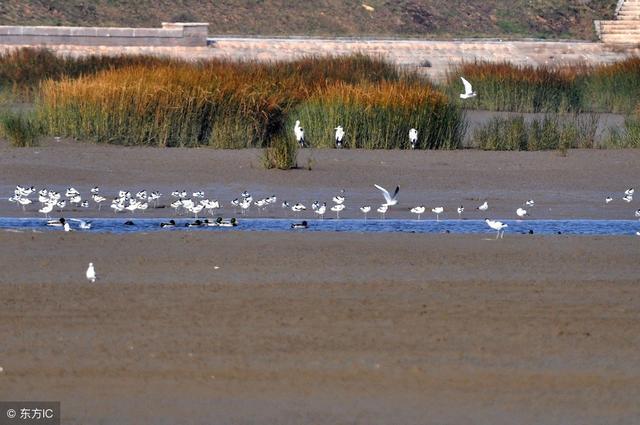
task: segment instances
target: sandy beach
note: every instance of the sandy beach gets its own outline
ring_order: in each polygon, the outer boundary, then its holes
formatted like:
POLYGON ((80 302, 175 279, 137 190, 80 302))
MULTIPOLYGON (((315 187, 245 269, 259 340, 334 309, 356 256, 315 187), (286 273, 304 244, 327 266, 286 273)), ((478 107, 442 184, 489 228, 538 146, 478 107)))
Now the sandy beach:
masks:
MULTIPOLYGON (((640 290, 640 238, 513 235, 494 241, 493 235, 317 233, 185 232, 123 234, 1 231, 0 240, 0 400, 60 400, 65 424, 368 424, 551 424, 566 425, 637 424, 640 420, 640 290), (95 263, 99 281, 91 285, 83 275, 90 260, 95 263)), ((401 187, 400 205, 391 212, 393 218, 409 217, 409 208, 420 203, 446 206, 445 218, 458 218, 452 209, 464 203, 470 218, 483 218, 473 207, 488 199, 491 217, 513 218, 515 209, 528 199, 536 199, 531 218, 632 218, 638 204, 620 201, 623 190, 640 182, 640 150, 576 150, 563 157, 557 152, 403 151, 303 150, 299 157, 300 169, 287 171, 265 170, 260 166, 260 151, 132 148, 47 140, 39 147, 19 150, 0 143, 0 197, 10 197, 16 184, 63 189, 72 185, 85 193, 97 183, 108 197, 121 189, 162 190, 166 195, 175 189, 198 190, 227 202, 246 189, 258 197, 274 194, 291 202, 329 199, 344 187, 348 206, 344 216, 359 216, 357 206, 383 200, 373 184, 401 187), (614 202, 604 206, 605 195, 616 195, 614 202)), ((25 213, 2 198, 0 216, 38 216, 35 207, 25 213)), ((170 216, 166 207, 144 213, 148 216, 170 216)), ((65 216, 92 216, 96 211, 65 212, 65 216)), ((278 205, 264 215, 287 216, 278 205)))
POLYGON ((0 355, 0 398, 61 400, 64 424, 152 423, 157 424, 295 424, 304 423, 327 424, 634 424, 640 420, 640 356, 638 349, 640 314, 639 244, 635 237, 510 236, 497 242, 482 235, 190 233, 123 235, 1 232, 0 237, 0 332, 4 338, 0 355), (86 262, 94 260, 100 280, 92 286, 83 279, 86 262))
MULTIPOLYGON (((390 189, 400 184, 400 202, 387 216, 391 218, 410 218, 410 207, 422 204, 428 207, 445 206, 445 211, 441 218, 458 218, 455 211, 459 205, 465 205, 467 218, 516 218, 514 211, 528 199, 536 200, 536 207, 530 210, 530 218, 553 218, 634 219, 634 211, 640 207, 637 200, 627 204, 621 200, 625 188, 640 186, 640 150, 570 150, 566 156, 554 151, 540 152, 489 152, 472 150, 450 151, 376 151, 313 149, 301 150, 298 159, 299 169, 284 171, 263 169, 260 150, 165 149, 100 145, 70 141, 55 142, 51 138, 35 148, 12 148, 5 142, 0 142, 0 198, 0 216, 39 216, 35 205, 25 214, 14 204, 5 202, 17 184, 63 190, 72 185, 87 196, 90 188, 98 184, 106 196, 115 196, 118 190, 161 190, 165 195, 160 205, 168 205, 172 190, 204 191, 207 197, 219 199, 225 208, 220 213, 226 215, 235 213, 228 203, 244 190, 250 191, 255 199, 276 194, 279 200, 278 206, 262 212, 260 216, 287 217, 279 206, 281 200, 306 203, 311 218, 310 204, 315 200, 330 202, 340 189, 345 189, 347 202, 341 217, 361 217, 358 207, 364 204, 379 205, 383 199, 374 182, 390 189), (491 209, 485 214, 473 210, 486 199, 491 209), (604 198, 610 195, 616 199, 606 206, 604 198)), ((67 216, 96 216, 94 210, 64 211, 67 216)), ((168 209, 147 210, 146 215, 168 217, 173 213, 168 209)), ((101 216, 114 216, 107 205, 101 216)), ((258 216, 253 210, 249 216, 258 216)))

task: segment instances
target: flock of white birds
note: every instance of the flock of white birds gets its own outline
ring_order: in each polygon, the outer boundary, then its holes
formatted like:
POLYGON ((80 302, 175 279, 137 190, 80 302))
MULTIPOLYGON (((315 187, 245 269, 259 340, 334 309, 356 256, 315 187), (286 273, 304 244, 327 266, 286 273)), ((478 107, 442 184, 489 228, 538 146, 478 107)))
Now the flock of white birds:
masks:
MULTIPOLYGON (((28 207, 34 204, 38 206, 38 211, 48 220, 53 212, 62 215, 67 208, 78 210, 93 208, 100 211, 108 197, 102 195, 98 186, 91 189, 86 200, 77 189, 70 187, 63 193, 45 188, 37 190, 32 186, 22 186, 18 185, 8 200, 26 213, 28 207)), ((192 217, 197 220, 204 215, 214 217, 222 205, 219 200, 206 198, 204 191, 190 192, 182 189, 171 192, 169 205, 176 215, 192 217)), ((164 195, 158 191, 141 190, 135 193, 127 190, 119 190, 117 195, 111 199, 110 208, 114 214, 125 213, 145 212, 150 206, 154 209, 158 207, 158 202, 164 195)), ((244 215, 253 208, 260 215, 271 206, 277 204, 278 198, 274 195, 256 199, 249 192, 245 191, 229 203, 235 212, 244 215)), ((345 191, 341 190, 332 200, 333 204, 329 205, 325 202, 313 201, 311 208, 313 215, 321 219, 330 212, 335 213, 336 219, 340 219, 340 213, 346 209, 345 199, 345 191)), ((375 208, 381 219, 385 219, 390 208, 398 205, 399 186, 391 193, 383 187, 377 184, 373 186, 380 191, 384 201, 375 208)), ((429 210, 439 220, 445 209, 444 205, 428 208, 424 205, 418 205, 408 210, 420 220, 429 210)), ((303 202, 290 203, 286 200, 281 202, 282 210, 291 211, 298 217, 308 209, 303 202)), ((519 220, 529 216, 529 210, 535 206, 535 200, 529 199, 515 209, 514 214, 519 220)), ((487 225, 498 232, 496 237, 501 237, 507 225, 498 221, 486 219, 487 225)), ((62 219, 48 221, 49 225, 61 227, 68 231, 72 229, 70 223, 62 219)), ((625 190, 621 200, 627 203, 633 202, 634 188, 625 190)), ((358 207, 365 220, 374 208, 369 204, 358 207)), ((474 209, 486 213, 489 209, 489 203, 485 201, 474 209)), ((81 220, 70 219, 79 223, 78 228, 89 229, 91 224, 81 220)), ((465 208, 461 204, 456 210, 458 218, 462 218, 465 208)), ((613 201, 613 196, 607 196, 604 200, 605 206, 613 201)), ((635 218, 640 218, 640 208, 634 212, 635 218)), ((220 222, 211 222, 211 225, 220 225, 220 222)), ((209 222, 197 221, 204 225, 209 222)))

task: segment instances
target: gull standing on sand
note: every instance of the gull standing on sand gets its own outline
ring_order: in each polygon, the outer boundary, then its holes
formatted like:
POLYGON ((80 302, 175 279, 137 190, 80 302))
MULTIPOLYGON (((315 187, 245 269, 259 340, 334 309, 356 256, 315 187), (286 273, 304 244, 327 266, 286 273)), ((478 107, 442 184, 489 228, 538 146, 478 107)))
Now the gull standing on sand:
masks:
POLYGON ((422 206, 417 206, 411 209, 410 212, 414 214, 417 214, 419 220, 421 219, 421 215, 425 212, 426 208, 424 205, 420 205, 422 206))
POLYGON ((457 208, 457 212, 460 220, 461 216, 461 215, 464 211, 464 207, 465 206, 461 205, 457 208))
POLYGON ((607 204, 611 202, 612 202, 613 198, 609 196, 608 195, 605 199, 605 204, 607 204))
POLYGON ((344 134, 345 134, 342 126, 338 126, 334 129, 335 131, 335 145, 337 149, 339 149, 343 147, 343 140, 344 134))
POLYGON ((639 209, 635 211, 635 217, 640 218, 640 209, 639 209))
POLYGON ((305 146, 304 130, 300 125, 300 121, 296 120, 294 128, 294 132, 296 140, 298 143, 300 148, 304 148, 305 146))
POLYGON ((516 211, 516 215, 521 218, 528 215, 528 211, 522 208, 518 208, 516 211))
POLYGON ((95 270, 92 262, 90 262, 88 267, 86 271, 86 277, 91 283, 95 283, 95 282, 97 278, 95 270))
POLYGON ((498 239, 498 237, 503 238, 504 234, 504 229, 508 227, 508 225, 496 220, 485 219, 486 224, 492 229, 497 231, 496 239, 498 239))
POLYGON ((397 186, 392 197, 388 191, 384 188, 376 184, 374 186, 381 191, 386 201, 384 205, 388 206, 387 207, 396 205, 398 202, 398 200, 399 186, 397 186))
POLYGON ((417 147, 418 141, 418 133, 416 129, 415 128, 411 128, 409 132, 409 138, 411 146, 411 149, 415 149, 417 147))
POLYGON ((629 203, 633 200, 633 196, 628 194, 626 195, 622 198, 625 202, 629 203))
POLYGON ((361 207, 360 206, 360 210, 364 215, 364 219, 367 220, 367 215, 371 210, 371 206, 369 205, 365 205, 361 207))
POLYGON ((631 197, 634 193, 635 189, 634 188, 630 188, 624 191, 625 195, 631 195, 631 197))
POLYGON ((463 83, 465 91, 465 92, 466 93, 460 94, 460 98, 463 99, 467 99, 475 97, 477 93, 473 91, 471 83, 464 78, 464 77, 460 77, 463 83))
POLYGON ((488 206, 488 202, 486 201, 481 205, 476 208, 481 211, 487 211, 489 207, 488 206))
POLYGON ((533 207, 535 205, 535 201, 532 199, 528 200, 527 200, 524 205, 527 207, 533 207))

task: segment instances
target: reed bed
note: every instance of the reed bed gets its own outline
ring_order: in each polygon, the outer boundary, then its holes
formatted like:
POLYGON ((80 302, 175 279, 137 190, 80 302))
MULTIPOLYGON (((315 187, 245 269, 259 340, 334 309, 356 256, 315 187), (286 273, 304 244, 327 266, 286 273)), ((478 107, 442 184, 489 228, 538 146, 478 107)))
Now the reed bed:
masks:
POLYGON ((348 136, 347 147, 384 148, 407 148, 409 129, 413 126, 420 130, 423 148, 457 148, 462 140, 463 121, 461 110, 430 84, 411 74, 402 74, 394 67, 380 59, 356 55, 350 57, 330 58, 306 58, 296 62, 263 64, 252 62, 213 61, 202 63, 143 64, 103 71, 93 75, 44 81, 41 85, 38 113, 48 133, 75 137, 86 140, 127 145, 176 146, 209 146, 217 148, 278 147, 281 139, 292 141, 293 120, 301 119, 312 146, 332 146, 326 136, 338 125, 344 126, 348 136))
POLYGON ((577 112, 581 111, 629 113, 636 107, 640 93, 640 58, 634 57, 614 64, 589 66, 585 64, 565 66, 546 66, 536 67, 524 65, 516 65, 505 62, 495 63, 480 61, 462 64, 451 69, 448 74, 445 90, 449 95, 467 108, 520 112, 577 112), (476 98, 461 101, 457 96, 462 90, 461 75, 469 80, 478 94, 476 98))
POLYGON ((0 54, 0 89, 25 97, 30 97, 37 86, 41 81, 48 79, 74 78, 84 75, 90 75, 106 69, 114 69, 137 64, 143 64, 149 66, 170 62, 172 60, 142 55, 133 56, 125 55, 110 56, 94 55, 79 57, 62 57, 45 48, 35 48, 25 47, 10 50, 0 54))
POLYGON ((419 134, 419 149, 456 149, 460 147, 464 133, 464 118, 460 109, 447 100, 445 95, 428 85, 405 82, 382 82, 351 85, 343 83, 333 85, 318 91, 306 101, 300 104, 292 114, 288 126, 292 127, 294 119, 299 119, 305 128, 305 138, 310 145, 316 147, 333 147, 335 143, 333 128, 340 124, 346 132, 343 141, 344 148, 382 149, 406 149, 410 147, 408 136, 409 131, 412 127, 417 129, 419 134))
POLYGON ((548 114, 541 118, 536 118, 528 122, 521 116, 504 118, 498 117, 494 118, 486 125, 476 130, 473 136, 473 146, 485 150, 514 150, 525 151, 548 150, 560 150, 565 151, 571 148, 593 148, 595 144, 595 138, 598 122, 596 116, 588 116, 548 114))

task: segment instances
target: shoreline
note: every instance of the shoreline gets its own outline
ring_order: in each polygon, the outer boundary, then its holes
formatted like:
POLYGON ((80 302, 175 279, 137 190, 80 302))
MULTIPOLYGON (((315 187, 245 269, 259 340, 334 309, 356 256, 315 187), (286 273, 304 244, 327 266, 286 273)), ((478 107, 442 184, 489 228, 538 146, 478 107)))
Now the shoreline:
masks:
MULTIPOLYGON (((234 215, 229 202, 246 189, 257 199, 275 194, 278 199, 267 215, 287 217, 279 204, 286 199, 291 205, 302 201, 307 207, 307 218, 312 218, 311 203, 316 200, 332 205, 331 198, 345 188, 347 208, 340 218, 361 218, 359 207, 366 204, 376 207, 383 202, 382 194, 372 185, 379 184, 386 188, 401 187, 399 206, 391 208, 388 218, 411 218, 410 208, 422 204, 429 209, 438 206, 445 206, 444 218, 457 218, 456 208, 464 204, 466 218, 499 217, 503 219, 517 218, 514 211, 529 199, 535 199, 536 206, 530 209, 530 219, 634 219, 634 211, 640 207, 637 200, 627 203, 621 200, 624 190, 640 183, 640 150, 570 150, 565 157, 553 152, 432 151, 383 151, 304 149, 298 155, 299 170, 265 170, 260 164, 261 149, 251 149, 234 151, 202 148, 161 148, 127 147, 76 142, 45 140, 41 146, 30 148, 12 148, 5 142, 0 142, 0 198, 8 198, 17 184, 50 188, 60 191, 74 185, 86 199, 90 188, 99 184, 103 195, 110 199, 120 190, 160 190, 164 195, 159 202, 165 205, 171 202, 170 193, 175 190, 204 191, 207 198, 219 200, 223 209, 218 213, 223 216, 234 215), (489 202, 490 210, 482 213, 474 209, 485 200, 489 202), (605 196, 613 196, 615 201, 605 206, 605 196)), ((0 203, 0 216, 23 216, 21 209, 3 199, 0 203)), ((100 216, 113 217, 108 205, 103 205, 100 216)), ((96 216, 84 210, 64 216, 96 216)), ((37 207, 31 204, 29 215, 38 216, 37 207)), ((163 209, 159 215, 169 216, 171 210, 163 209)), ((259 217, 255 210, 250 216, 259 217)))

